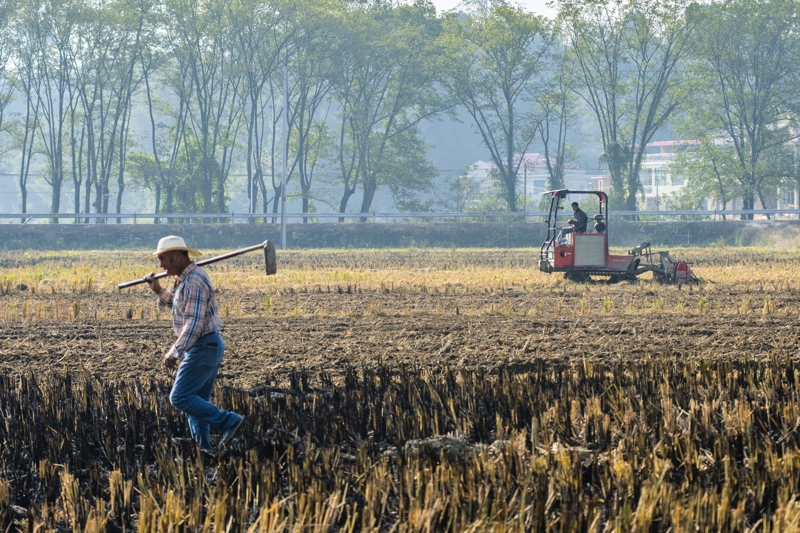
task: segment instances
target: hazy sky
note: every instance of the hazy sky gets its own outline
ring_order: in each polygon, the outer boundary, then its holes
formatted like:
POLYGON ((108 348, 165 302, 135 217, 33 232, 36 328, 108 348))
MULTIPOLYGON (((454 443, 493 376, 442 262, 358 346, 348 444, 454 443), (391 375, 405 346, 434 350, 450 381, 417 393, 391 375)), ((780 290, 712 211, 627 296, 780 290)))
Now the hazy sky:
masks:
MULTIPOLYGON (((550 0, 511 0, 511 3, 520 5, 527 10, 540 15, 545 15, 551 17, 555 15, 555 10, 548 8, 546 4, 550 0)), ((444 11, 454 8, 461 0, 432 0, 438 11, 444 11)))

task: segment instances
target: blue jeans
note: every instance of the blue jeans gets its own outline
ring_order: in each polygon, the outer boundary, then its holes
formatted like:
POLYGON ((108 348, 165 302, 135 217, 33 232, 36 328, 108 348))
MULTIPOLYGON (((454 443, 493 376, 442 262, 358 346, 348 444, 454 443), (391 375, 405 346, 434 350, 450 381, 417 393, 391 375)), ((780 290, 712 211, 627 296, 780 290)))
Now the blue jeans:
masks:
POLYGON ((187 415, 192 435, 202 449, 211 449, 210 436, 210 429, 225 430, 238 420, 238 415, 218 408, 209 401, 223 356, 225 346, 219 333, 212 333, 199 338, 191 348, 185 352, 184 357, 179 366, 170 396, 170 401, 173 406, 187 415))

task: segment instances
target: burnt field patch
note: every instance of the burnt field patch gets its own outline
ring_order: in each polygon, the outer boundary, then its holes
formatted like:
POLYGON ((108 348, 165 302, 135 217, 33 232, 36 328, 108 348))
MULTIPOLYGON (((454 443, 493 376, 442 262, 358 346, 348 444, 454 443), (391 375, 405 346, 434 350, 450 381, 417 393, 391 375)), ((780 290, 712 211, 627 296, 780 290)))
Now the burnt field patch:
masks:
POLYGON ((84 373, 0 378, 0 403, 5 419, 0 431, 3 476, 0 480, 0 522, 20 530, 157 531, 310 529, 324 530, 487 530, 500 529, 584 531, 610 526, 639 531, 691 529, 696 523, 713 530, 745 529, 757 523, 770 528, 795 521, 799 510, 794 498, 800 477, 798 371, 791 360, 697 362, 674 358, 599 363, 536 361, 523 371, 499 367, 493 377, 478 369, 420 369, 413 366, 344 367, 339 385, 324 372, 292 371, 285 387, 267 381, 248 390, 224 387, 216 391, 222 404, 247 416, 240 437, 216 457, 199 455, 182 420, 168 405, 168 384, 163 380, 109 382, 84 373))

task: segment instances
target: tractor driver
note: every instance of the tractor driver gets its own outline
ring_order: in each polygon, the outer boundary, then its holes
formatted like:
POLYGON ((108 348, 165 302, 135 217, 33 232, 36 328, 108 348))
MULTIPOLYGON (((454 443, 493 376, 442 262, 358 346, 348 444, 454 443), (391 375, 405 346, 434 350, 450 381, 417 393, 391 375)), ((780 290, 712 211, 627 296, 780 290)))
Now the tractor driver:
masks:
POLYGON ((588 218, 585 212, 580 209, 578 202, 572 202, 571 206, 574 212, 574 218, 569 220, 568 222, 572 227, 574 233, 585 233, 587 228, 588 218))

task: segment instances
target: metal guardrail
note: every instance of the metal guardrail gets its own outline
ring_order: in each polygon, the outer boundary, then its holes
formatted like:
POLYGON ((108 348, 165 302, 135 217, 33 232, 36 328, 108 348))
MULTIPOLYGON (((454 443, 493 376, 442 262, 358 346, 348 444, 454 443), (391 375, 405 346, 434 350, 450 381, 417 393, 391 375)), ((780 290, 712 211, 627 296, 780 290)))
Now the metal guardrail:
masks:
MULTIPOLYGON (((218 213, 190 213, 156 214, 150 213, 136 214, 104 214, 100 213, 82 214, 67 213, 51 214, 8 214, 0 213, 0 219, 49 219, 53 218, 64 219, 120 219, 124 220, 157 219, 164 219, 169 218, 186 220, 201 219, 248 220, 280 218, 280 214, 264 213, 252 214, 218 213)), ((396 219, 413 218, 505 218, 526 216, 531 217, 546 217, 548 213, 544 212, 493 212, 431 213, 427 212, 419 213, 386 213, 373 212, 367 213, 287 213, 285 218, 294 219, 310 218, 323 219, 358 219, 362 218, 375 219, 381 219, 392 218, 396 219)))
MULTIPOLYGON (((193 221, 203 219, 215 219, 226 223, 249 222, 274 218, 278 219, 281 215, 268 213, 248 214, 222 213, 180 213, 166 214, 144 213, 121 214, 105 213, 60 213, 56 214, 30 213, 0 213, 0 220, 20 220, 24 224, 36 220, 62 219, 103 220, 123 220, 134 224, 146 221, 172 219, 193 221)), ((363 218, 376 222, 380 221, 416 219, 431 219, 435 221, 443 221, 447 219, 494 219, 543 218, 548 216, 548 212, 448 212, 436 213, 432 212, 410 213, 376 212, 372 213, 287 213, 286 218, 295 220, 306 218, 319 220, 340 219, 350 220, 363 218)), ((608 214, 614 218, 635 215, 645 217, 710 217, 752 215, 800 215, 800 209, 761 209, 759 210, 689 210, 651 211, 612 211, 608 214)))
MULTIPOLYGON (((280 214, 267 213, 249 214, 223 213, 178 213, 168 214, 140 213, 129 214, 99 213, 78 214, 72 213, 44 214, 40 213, 12 214, 0 213, 0 219, 49 219, 53 218, 66 219, 72 219, 76 218, 85 219, 159 219, 171 218, 178 219, 205 219, 209 218, 234 220, 251 219, 280 218, 280 214)), ((305 218, 343 218, 347 219, 368 218, 410 218, 497 217, 548 216, 546 212, 519 212, 515 213, 503 212, 424 213, 386 213, 372 212, 365 213, 287 213, 285 217, 298 219, 305 218)))

